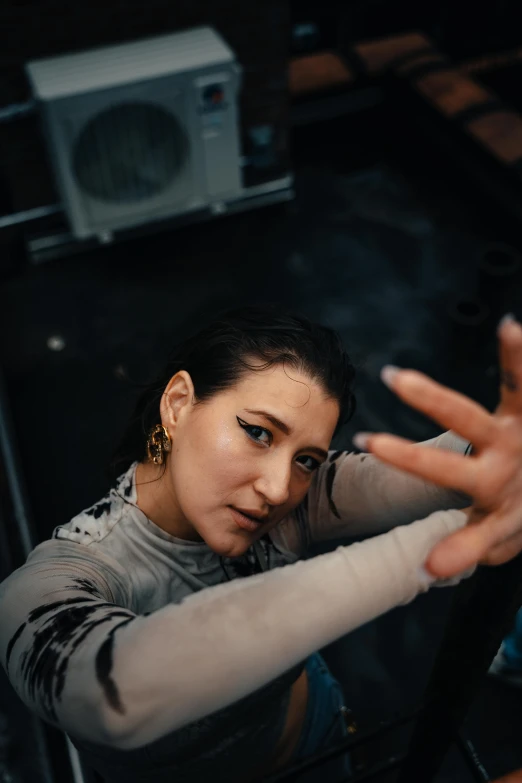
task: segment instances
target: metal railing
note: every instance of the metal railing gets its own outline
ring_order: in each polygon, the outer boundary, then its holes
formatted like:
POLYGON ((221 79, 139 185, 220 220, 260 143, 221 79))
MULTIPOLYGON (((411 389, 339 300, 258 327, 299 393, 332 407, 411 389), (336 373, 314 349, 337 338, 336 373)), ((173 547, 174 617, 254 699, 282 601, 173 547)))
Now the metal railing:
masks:
MULTIPOLYGON (((28 494, 23 475, 11 417, 7 391, 2 372, 0 367, 0 452, 1 468, 5 476, 13 519, 16 529, 17 545, 24 560, 37 544, 28 501, 28 494)), ((43 722, 35 715, 28 713, 28 720, 31 726, 39 762, 38 767, 42 783, 56 783, 43 722)), ((86 783, 78 752, 65 736, 67 751, 70 763, 73 783, 86 783)))

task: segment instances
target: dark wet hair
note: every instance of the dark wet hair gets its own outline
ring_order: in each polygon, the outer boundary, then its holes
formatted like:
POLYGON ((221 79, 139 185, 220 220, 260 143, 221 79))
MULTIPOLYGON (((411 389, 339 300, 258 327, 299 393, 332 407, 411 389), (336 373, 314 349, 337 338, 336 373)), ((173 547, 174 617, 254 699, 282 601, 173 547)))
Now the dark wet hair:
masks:
POLYGON ((160 400, 171 377, 181 370, 189 372, 194 386, 196 403, 204 402, 237 383, 246 372, 281 364, 287 368, 303 372, 323 387, 327 395, 338 402, 340 410, 336 433, 355 413, 356 403, 353 391, 355 371, 338 334, 332 329, 312 322, 304 317, 273 305, 246 307, 226 312, 200 331, 176 346, 162 372, 141 394, 130 422, 111 464, 111 474, 117 475, 125 470, 135 461, 143 461, 146 457, 146 442, 151 429, 160 422, 160 400), (256 361, 256 367, 251 366, 252 359, 256 361))

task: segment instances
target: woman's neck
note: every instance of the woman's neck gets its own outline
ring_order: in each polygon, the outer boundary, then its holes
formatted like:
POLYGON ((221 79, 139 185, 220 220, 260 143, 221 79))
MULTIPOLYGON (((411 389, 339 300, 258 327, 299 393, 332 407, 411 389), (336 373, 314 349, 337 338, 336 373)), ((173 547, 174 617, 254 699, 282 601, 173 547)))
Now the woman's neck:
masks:
POLYGON ((155 524, 166 532, 175 537, 186 540, 199 542, 203 540, 184 516, 179 507, 168 469, 163 466, 158 466, 148 462, 142 462, 137 465, 135 477, 135 482, 137 494, 137 505, 144 514, 155 524))

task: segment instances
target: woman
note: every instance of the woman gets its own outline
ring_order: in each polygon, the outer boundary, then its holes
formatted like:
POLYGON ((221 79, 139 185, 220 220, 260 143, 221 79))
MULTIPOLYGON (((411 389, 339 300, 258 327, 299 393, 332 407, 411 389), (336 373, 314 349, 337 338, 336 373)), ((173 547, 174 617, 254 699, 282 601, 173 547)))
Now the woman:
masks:
POLYGON ((398 604, 408 602, 432 584, 447 584, 480 561, 503 562, 522 548, 521 516, 515 512, 522 493, 522 329, 508 322, 500 330, 504 379, 501 404, 494 417, 475 403, 416 372, 389 368, 383 377, 402 399, 453 430, 417 446, 390 435, 363 436, 374 455, 328 451, 333 434, 354 410, 354 370, 334 332, 273 308, 249 308, 229 314, 180 346, 158 382, 143 394, 120 455, 124 471, 110 493, 35 548, 25 564, 0 585, 0 659, 19 697, 42 718, 66 731, 86 761, 108 781, 253 781, 324 747, 346 733, 341 690, 315 651, 398 604), (383 535, 298 563, 312 541, 362 533, 383 535), (472 441, 477 455, 465 457, 472 441))

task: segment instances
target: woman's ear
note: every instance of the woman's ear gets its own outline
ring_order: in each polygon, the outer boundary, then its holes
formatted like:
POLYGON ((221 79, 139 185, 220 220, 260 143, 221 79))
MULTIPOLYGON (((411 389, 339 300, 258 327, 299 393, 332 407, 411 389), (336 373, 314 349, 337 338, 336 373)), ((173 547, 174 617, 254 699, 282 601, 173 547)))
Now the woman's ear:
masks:
POLYGON ((170 380, 161 398, 160 411, 162 423, 168 429, 174 430, 182 416, 189 411, 192 406, 195 396, 192 380, 188 372, 182 370, 175 374, 170 380))

